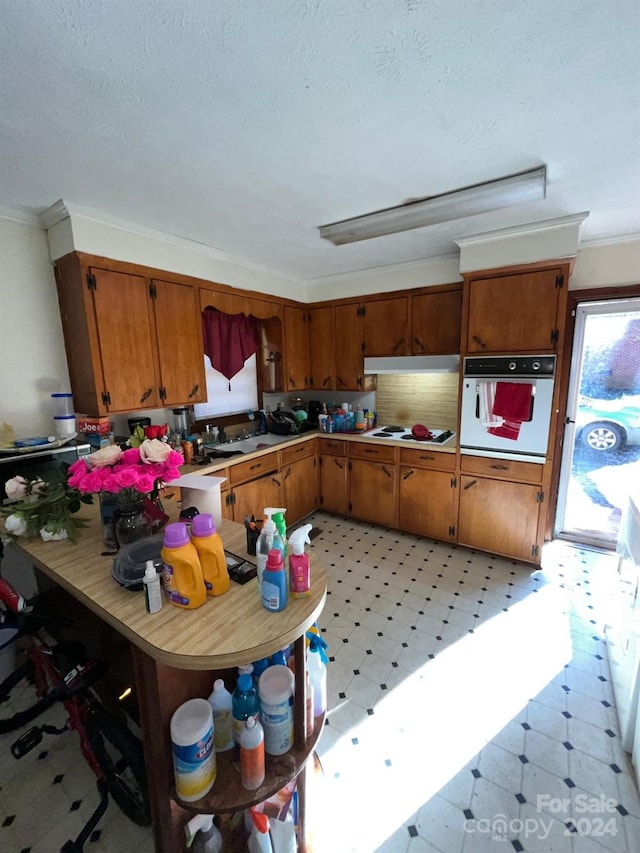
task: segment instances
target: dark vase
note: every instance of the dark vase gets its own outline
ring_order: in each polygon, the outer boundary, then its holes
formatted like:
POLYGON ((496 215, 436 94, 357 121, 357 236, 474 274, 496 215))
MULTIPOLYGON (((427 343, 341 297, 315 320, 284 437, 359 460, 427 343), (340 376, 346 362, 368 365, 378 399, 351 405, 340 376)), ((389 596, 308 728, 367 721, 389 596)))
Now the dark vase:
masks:
POLYGON ((118 546, 122 547, 151 535, 153 524, 152 519, 145 513, 143 500, 140 502, 123 507, 118 508, 115 513, 115 521, 114 528, 118 546))

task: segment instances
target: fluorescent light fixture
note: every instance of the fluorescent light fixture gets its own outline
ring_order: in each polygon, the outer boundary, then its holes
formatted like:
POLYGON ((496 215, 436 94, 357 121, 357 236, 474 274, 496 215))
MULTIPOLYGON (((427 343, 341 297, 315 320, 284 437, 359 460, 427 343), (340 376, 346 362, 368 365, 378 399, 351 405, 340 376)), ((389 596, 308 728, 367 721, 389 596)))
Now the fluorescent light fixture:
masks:
POLYGON ((340 245, 468 217, 474 215, 523 203, 544 199, 546 194, 546 165, 506 177, 367 214, 320 227, 320 236, 336 245, 340 245))
POLYGON ((364 357, 364 374, 413 374, 436 373, 459 373, 460 359, 459 355, 428 356, 406 356, 384 357, 364 357))

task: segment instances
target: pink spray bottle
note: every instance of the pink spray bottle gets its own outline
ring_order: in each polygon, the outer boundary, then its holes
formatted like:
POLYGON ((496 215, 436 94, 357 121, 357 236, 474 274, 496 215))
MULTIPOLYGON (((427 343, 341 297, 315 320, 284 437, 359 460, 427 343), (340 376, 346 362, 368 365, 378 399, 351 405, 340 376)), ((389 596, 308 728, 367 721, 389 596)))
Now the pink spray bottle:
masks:
POLYGON ((300 598, 309 595, 311 582, 310 575, 310 565, 309 556, 305 552, 304 547, 305 543, 309 544, 310 540, 308 534, 312 528, 312 524, 306 524, 289 535, 289 540, 292 550, 289 560, 289 587, 292 598, 300 598))

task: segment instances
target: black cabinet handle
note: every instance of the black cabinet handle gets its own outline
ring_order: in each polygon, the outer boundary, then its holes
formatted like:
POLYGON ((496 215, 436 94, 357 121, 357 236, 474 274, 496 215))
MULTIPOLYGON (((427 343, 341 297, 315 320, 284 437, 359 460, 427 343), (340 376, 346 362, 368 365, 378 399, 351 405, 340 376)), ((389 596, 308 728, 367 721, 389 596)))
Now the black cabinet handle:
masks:
POLYGON ((295 387, 295 383, 296 384, 293 378, 289 377, 289 381, 288 379, 290 386, 291 386, 295 387))
POLYGON ((482 349, 486 349, 486 345, 478 336, 474 335, 472 338, 482 349))
POLYGON ((145 402, 151 394, 152 392, 152 388, 148 388, 143 394, 140 399, 141 404, 145 402))
POLYGON ((491 463, 490 468, 497 470, 504 470, 504 471, 508 470, 509 466, 502 464, 492 464, 491 463))
POLYGON ((346 382, 341 378, 343 377, 337 376, 337 380, 342 386, 346 386, 346 382))
POLYGON ((334 458, 334 463, 341 471, 344 470, 344 465, 340 463, 340 461, 334 458))
POLYGON ((285 482, 289 477, 291 474, 291 467, 289 467, 284 477, 285 482))
POLYGON ((407 480, 409 478, 414 475, 415 472, 413 470, 409 470, 403 477, 403 480, 407 480))
POLYGON ((473 480, 463 487, 465 488, 463 489, 467 490, 473 486, 476 485, 477 481, 475 480, 473 480))
POLYGON ((325 386, 330 380, 330 376, 328 376, 323 380, 322 385, 325 386))
POLYGON ((389 477, 390 478, 392 478, 393 475, 389 472, 387 468, 383 465, 382 468, 383 473, 389 477))
POLYGON ((261 467, 262 467, 261 463, 256 463, 252 465, 251 465, 249 470, 255 470, 260 468, 261 467))
POLYGON ((189 394, 189 398, 191 398, 195 396, 198 392, 199 388, 199 384, 195 384, 192 388, 190 393, 189 394))
POLYGON ((394 352, 405 343, 405 342, 404 338, 401 338, 395 345, 393 348, 393 352, 394 352))
POLYGON ((414 342, 420 349, 424 351, 425 347, 423 343, 418 337, 414 337, 414 342))

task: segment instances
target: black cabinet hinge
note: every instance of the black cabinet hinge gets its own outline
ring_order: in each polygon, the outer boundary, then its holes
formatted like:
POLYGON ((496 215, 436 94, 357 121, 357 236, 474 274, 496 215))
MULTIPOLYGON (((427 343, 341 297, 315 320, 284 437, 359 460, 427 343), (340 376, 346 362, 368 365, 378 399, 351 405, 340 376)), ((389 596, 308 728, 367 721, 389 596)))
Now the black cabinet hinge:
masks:
POLYGON ((149 294, 150 298, 154 299, 157 298, 157 290, 155 284, 151 283, 149 285, 149 294))
POLYGON ((539 503, 543 503, 544 501, 544 492, 541 491, 537 493, 536 498, 537 502, 539 503))
POLYGON ((107 390, 106 392, 102 392, 102 399, 103 405, 108 406, 112 403, 111 402, 110 394, 107 390))
POLYGON ((563 287, 564 283, 564 274, 560 274, 556 276, 555 283, 555 287, 556 289, 560 289, 563 287))
POLYGON ((559 340, 559 331, 560 330, 556 329, 551 331, 550 335, 551 343, 553 344, 557 344, 559 340))
POLYGON ((323 504, 323 498, 321 495, 319 498, 319 505, 322 506, 323 504))
POLYGON ((164 401, 167 395, 165 386, 160 386, 158 390, 160 399, 164 401))
POLYGON ((365 341, 362 341, 361 344, 361 351, 364 353, 366 350, 366 345, 365 341))
POLYGON ((91 273, 87 273, 87 286, 89 290, 97 291, 97 284, 95 275, 91 273))
POLYGON ((456 488, 457 486, 457 479, 456 477, 452 477, 450 483, 452 488, 456 488))
POLYGON ((453 526, 449 526, 448 531, 449 535, 451 536, 455 536, 455 527, 453 526))
POLYGON ((348 511, 351 512, 352 510, 352 505, 350 501, 348 504, 348 511))
POLYGON ((539 555, 539 546, 534 544, 531 548, 531 556, 535 557, 539 555))
POLYGON ((351 461, 349 461, 348 466, 348 470, 351 471, 352 469, 352 465, 351 461))
POLYGON ((365 307, 363 306, 358 306, 356 313, 356 315, 360 317, 364 317, 365 315, 365 307))

